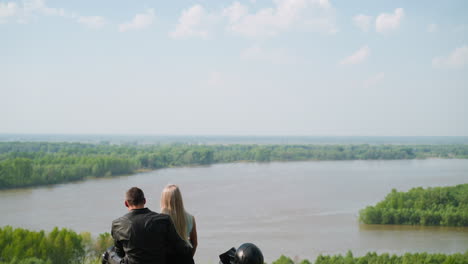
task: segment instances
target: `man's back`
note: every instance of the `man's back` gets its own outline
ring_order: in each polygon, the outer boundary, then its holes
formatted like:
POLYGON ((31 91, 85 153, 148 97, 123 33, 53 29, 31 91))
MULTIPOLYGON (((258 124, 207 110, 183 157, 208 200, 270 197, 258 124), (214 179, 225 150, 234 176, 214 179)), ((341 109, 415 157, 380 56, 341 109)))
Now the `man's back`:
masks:
POLYGON ((125 215, 113 221, 112 226, 112 235, 114 239, 117 254, 122 257, 125 255, 129 264, 170 263, 165 257, 169 254, 183 255, 190 254, 191 250, 190 246, 178 235, 172 222, 170 216, 153 212, 146 208, 141 209, 134 209, 125 215))

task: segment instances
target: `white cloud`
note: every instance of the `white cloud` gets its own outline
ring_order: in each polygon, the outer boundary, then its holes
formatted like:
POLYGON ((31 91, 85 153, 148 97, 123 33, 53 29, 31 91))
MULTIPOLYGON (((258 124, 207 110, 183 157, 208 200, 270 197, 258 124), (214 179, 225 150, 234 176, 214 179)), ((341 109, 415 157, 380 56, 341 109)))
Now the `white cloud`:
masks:
POLYGON ((28 23, 31 18, 37 15, 54 16, 66 17, 70 17, 63 8, 51 8, 46 5, 44 0, 24 0, 20 6, 14 2, 0 3, 0 23, 5 22, 7 17, 14 17, 16 22, 21 23, 28 23))
POLYGON ((270 63, 277 64, 287 64, 295 62, 297 60, 294 56, 290 55, 288 51, 284 49, 267 49, 263 48, 258 45, 254 45, 246 49, 241 52, 241 59, 249 61, 257 61, 270 63))
POLYGON ((83 24, 91 28, 98 29, 103 27, 107 22, 103 17, 97 16, 80 16, 74 13, 68 13, 65 9, 61 8, 56 8, 50 7, 46 4, 45 0, 24 0, 20 6, 14 2, 4 3, 0 2, 0 23, 5 23, 9 17, 14 18, 16 22, 21 23, 28 23, 30 20, 39 16, 56 16, 76 20, 78 23, 83 24))
POLYGON ((331 33, 336 33, 337 31, 334 21, 334 14, 329 2, 325 0, 276 0, 274 7, 263 8, 254 13, 249 13, 247 7, 237 2, 236 2, 229 7, 223 10, 222 14, 229 18, 228 30, 237 34, 250 37, 271 36, 275 36, 281 32, 289 30, 294 27, 306 30, 319 31, 331 33))
POLYGON ((209 30, 215 18, 214 15, 208 14, 202 6, 197 4, 188 9, 183 11, 175 30, 170 33, 170 36, 174 38, 178 38, 197 37, 206 38, 210 35, 209 30))
POLYGON ((379 73, 373 76, 368 79, 365 80, 363 84, 365 88, 366 87, 370 87, 375 86, 383 81, 385 74, 382 72, 379 73))
POLYGON ((427 27, 427 32, 432 33, 434 33, 438 31, 438 25, 436 24, 429 24, 427 27))
POLYGON ((28 0, 23 3, 24 12, 26 16, 31 14, 38 13, 43 15, 52 16, 58 16, 65 17, 68 15, 67 14, 63 8, 52 8, 47 6, 45 2, 45 0, 28 0))
POLYGON ((395 30, 400 26, 401 20, 402 20, 404 16, 404 12, 403 8, 396 8, 393 14, 383 13, 378 16, 376 20, 376 31, 380 33, 386 33, 390 31, 395 30))
POLYGON ((147 9, 145 13, 136 14, 132 21, 123 23, 119 25, 119 31, 121 32, 125 32, 131 30, 140 30, 145 28, 149 26, 154 22, 155 18, 154 9, 150 8, 151 9, 147 9))
POLYGON ((352 65, 361 63, 366 60, 366 59, 370 54, 370 49, 367 45, 360 48, 360 49, 350 56, 343 59, 339 64, 342 65, 352 65))
POLYGON ((318 2, 319 6, 324 7, 322 8, 327 8, 331 7, 330 2, 329 4, 329 0, 319 0, 318 2))
POLYGON ((0 23, 4 23, 9 17, 12 17, 16 15, 18 10, 18 7, 16 3, 15 2, 11 2, 5 3, 0 2, 0 23))
MULTIPOLYGON (((199 37, 206 38, 211 35, 215 25, 219 25, 220 20, 224 18, 227 23, 226 30, 235 34, 250 37, 257 37, 274 36, 280 33, 294 28, 299 30, 335 33, 338 31, 335 25, 335 15, 334 10, 328 0, 273 0, 273 7, 267 7, 261 8, 254 12, 249 11, 248 3, 244 4, 236 1, 227 7, 215 12, 209 12, 202 6, 198 4, 191 7, 183 11, 176 27, 170 34, 171 37, 176 38, 199 37)), ((249 4, 255 4, 254 1, 249 4)))
POLYGON ((468 45, 464 45, 463 47, 457 48, 451 53, 447 56, 445 56, 435 57, 432 61, 432 66, 435 68, 461 68, 465 65, 468 64, 468 45))
POLYGON ((368 32, 371 25, 371 23, 372 17, 361 14, 354 16, 353 19, 354 24, 360 29, 365 32, 368 32))
POLYGON ((222 15, 228 17, 230 23, 234 23, 238 21, 243 17, 248 14, 248 8, 244 5, 243 5, 238 2, 234 2, 232 5, 226 8, 222 11, 222 15))
POLYGON ((77 19, 78 22, 90 28, 95 29, 99 29, 103 27, 107 23, 105 19, 103 17, 99 16, 82 16, 77 19))

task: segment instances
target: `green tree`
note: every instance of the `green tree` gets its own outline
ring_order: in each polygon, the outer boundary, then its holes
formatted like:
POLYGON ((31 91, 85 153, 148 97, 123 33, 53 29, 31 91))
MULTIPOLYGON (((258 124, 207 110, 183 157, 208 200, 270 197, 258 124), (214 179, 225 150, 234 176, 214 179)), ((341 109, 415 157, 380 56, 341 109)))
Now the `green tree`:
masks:
POLYGON ((290 258, 283 255, 281 255, 279 259, 271 263, 274 264, 294 264, 294 261, 290 258))

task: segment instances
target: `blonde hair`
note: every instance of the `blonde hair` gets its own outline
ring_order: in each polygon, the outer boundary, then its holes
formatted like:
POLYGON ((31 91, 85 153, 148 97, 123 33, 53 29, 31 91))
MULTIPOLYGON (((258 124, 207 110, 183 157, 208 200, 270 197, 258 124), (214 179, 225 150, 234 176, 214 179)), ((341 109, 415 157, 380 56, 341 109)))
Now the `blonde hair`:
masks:
POLYGON ((161 197, 160 205, 162 213, 170 215, 175 225, 176 230, 180 237, 186 241, 188 241, 187 226, 184 207, 182 197, 180 190, 178 186, 173 184, 170 184, 165 187, 162 192, 161 197))

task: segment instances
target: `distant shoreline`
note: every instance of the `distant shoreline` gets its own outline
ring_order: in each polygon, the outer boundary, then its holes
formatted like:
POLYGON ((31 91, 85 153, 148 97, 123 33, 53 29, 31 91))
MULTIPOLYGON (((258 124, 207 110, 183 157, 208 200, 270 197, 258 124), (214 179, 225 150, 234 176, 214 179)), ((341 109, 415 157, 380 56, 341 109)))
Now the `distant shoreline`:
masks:
POLYGON ((0 189, 6 189, 55 184, 76 181, 96 177, 106 177, 133 174, 139 172, 163 168, 238 162, 302 161, 325 160, 391 160, 441 158, 453 158, 468 159, 468 145, 463 144, 451 145, 402 145, 336 144, 332 145, 322 144, 221 144, 212 145, 192 144, 168 144, 146 145, 131 144, 115 145, 105 141, 98 144, 72 143, 61 142, 0 142, 0 189))
POLYGON ((432 145, 451 144, 468 144, 468 136, 286 136, 233 135, 157 135, 119 134, 115 135, 109 134, 26 134, 0 133, 0 142, 68 142, 91 143, 100 143, 105 142, 110 144, 135 145, 168 144, 176 143, 189 144, 204 144, 208 145, 225 144, 286 144, 315 144, 319 145, 324 144, 364 144, 379 145, 383 144, 400 145, 409 145, 428 144, 432 145))

